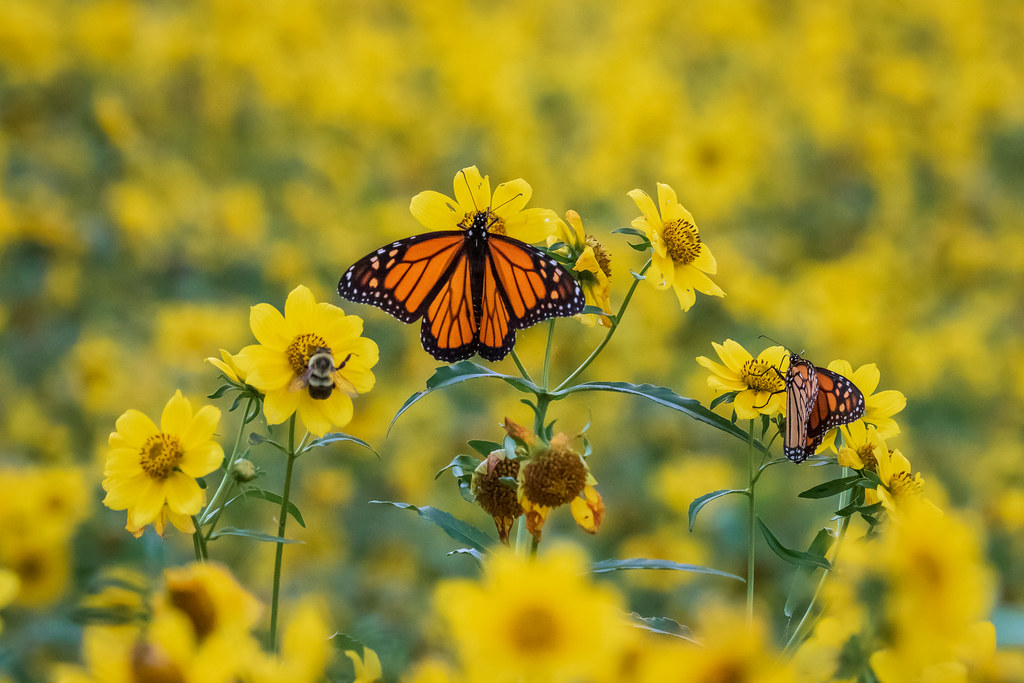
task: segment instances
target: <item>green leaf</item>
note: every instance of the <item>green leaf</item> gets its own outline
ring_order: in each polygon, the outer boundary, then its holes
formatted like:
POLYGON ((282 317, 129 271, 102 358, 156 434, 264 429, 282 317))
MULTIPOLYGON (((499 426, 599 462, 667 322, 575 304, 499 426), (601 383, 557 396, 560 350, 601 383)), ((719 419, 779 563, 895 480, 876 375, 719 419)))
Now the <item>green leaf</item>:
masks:
POLYGON ((206 396, 211 399, 217 399, 221 397, 228 391, 234 388, 232 384, 224 384, 219 387, 212 393, 206 396))
MULTIPOLYGON (((442 476, 442 474, 450 469, 459 468, 464 471, 473 472, 480 463, 482 459, 469 455, 461 454, 455 456, 450 463, 436 473, 434 479, 436 480, 442 476)), ((455 476, 458 477, 457 473, 455 476)))
POLYGON ((467 360, 451 365, 438 367, 433 375, 427 380, 425 389, 412 395, 400 408, 389 425, 389 431, 401 415, 413 405, 429 393, 472 379, 483 378, 496 378, 504 381, 523 393, 544 394, 542 390, 534 384, 520 377, 501 374, 467 360))
POLYGON ((836 516, 841 517, 845 517, 857 513, 869 515, 879 512, 884 508, 881 501, 868 505, 853 503, 842 508, 836 511, 836 516))
POLYGON ((623 570, 648 569, 683 571, 689 572, 713 575, 745 582, 743 578, 733 574, 710 568, 697 565, 678 563, 673 561, 657 559, 634 558, 621 560, 612 559, 595 562, 591 565, 591 573, 604 573, 623 570))
POLYGON ((601 308, 597 306, 591 305, 587 305, 582 309, 581 314, 592 314, 610 318, 613 316, 601 308))
POLYGON ((876 472, 867 469, 863 469, 859 471, 867 481, 864 485, 867 488, 876 488, 879 486, 883 486, 883 483, 879 476, 876 472))
POLYGON ((332 432, 313 440, 301 452, 305 452, 313 448, 325 446, 331 444, 345 442, 352 442, 370 451, 380 459, 380 456, 375 449, 366 442, 356 437, 340 432, 332 432))
POLYGON ((713 410, 720 405, 724 403, 732 403, 739 392, 737 390, 720 395, 713 399, 709 405, 709 409, 713 410))
POLYGON ((334 647, 340 651, 352 650, 358 652, 362 657, 366 645, 361 641, 352 636, 339 632, 337 632, 328 638, 334 647))
POLYGON ((450 537, 460 542, 468 544, 472 548, 482 552, 487 552, 489 547, 496 542, 481 530, 456 518, 447 512, 431 507, 419 507, 408 503, 374 500, 370 503, 379 504, 389 504, 399 508, 414 510, 424 519, 434 524, 440 528, 450 537))
POLYGON ((502 449, 502 445, 493 441, 481 440, 469 440, 468 445, 475 451, 485 457, 489 455, 493 451, 502 449))
MULTIPOLYGON (((243 498, 256 498, 266 500, 275 504, 280 505, 282 501, 282 497, 275 493, 259 488, 248 488, 232 499, 225 503, 224 508, 228 507, 236 500, 243 498)), ((299 510, 293 502, 289 501, 288 508, 288 512, 303 529, 306 526, 299 510)))
POLYGON ((856 486, 863 479, 860 474, 836 479, 819 484, 798 494, 799 498, 818 499, 831 497, 856 486))
MULTIPOLYGON (((681 412, 698 421, 707 424, 747 442, 749 437, 746 431, 740 428, 727 419, 711 411, 695 399, 682 396, 665 387, 647 384, 639 385, 623 382, 602 382, 598 381, 579 384, 551 394, 557 400, 573 393, 591 391, 605 391, 629 394, 646 398, 654 402, 681 412)), ((767 452, 765 446, 755 438, 753 446, 762 452, 767 452)))
POLYGON ((612 234, 621 234, 641 237, 646 239, 647 235, 644 231, 631 227, 622 227, 611 230, 612 234))
MULTIPOLYGON (((798 605, 809 602, 815 586, 811 579, 818 567, 801 566, 797 570, 783 611, 787 617, 792 618, 798 605)), ((823 558, 835 541, 834 530, 827 528, 819 530, 807 551, 823 558)))
POLYGON ((289 539, 247 529, 240 529, 229 527, 216 530, 210 537, 211 539, 228 535, 246 537, 265 542, 288 544, 304 543, 305 542, 293 539, 289 539))
POLYGON ((825 557, 818 554, 790 549, 782 544, 758 515, 757 522, 766 541, 775 554, 785 561, 796 566, 809 566, 831 569, 831 565, 825 557))
POLYGON ((693 500, 690 505, 688 513, 689 519, 689 531, 693 531, 696 519, 699 512, 706 504, 717 498, 730 494, 745 494, 748 492, 743 489, 726 489, 724 490, 719 490, 707 493, 693 500))

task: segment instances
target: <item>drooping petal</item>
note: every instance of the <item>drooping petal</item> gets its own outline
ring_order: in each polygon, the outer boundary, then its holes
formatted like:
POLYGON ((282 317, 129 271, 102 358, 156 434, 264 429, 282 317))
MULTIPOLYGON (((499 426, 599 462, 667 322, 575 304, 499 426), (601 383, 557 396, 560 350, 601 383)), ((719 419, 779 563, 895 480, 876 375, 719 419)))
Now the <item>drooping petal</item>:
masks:
POLYGON ((264 414, 269 424, 279 424, 288 419, 298 408, 300 396, 304 394, 308 396, 308 392, 290 391, 286 388, 273 391, 266 394, 264 402, 264 414))
POLYGON ((646 274, 647 281, 656 289, 661 290, 667 289, 674 284, 675 278, 675 264, 671 257, 666 254, 659 254, 657 250, 652 253, 651 260, 651 265, 646 274))
POLYGON ((288 333, 283 315, 272 305, 265 303, 260 303, 250 308, 250 327, 258 342, 263 345, 278 351, 283 351, 292 340, 292 335, 288 333))
POLYGON ((724 297, 726 293, 705 274, 692 266, 686 266, 686 278, 691 286, 702 293, 713 296, 724 297))
POLYGON ((137 495, 129 514, 133 528, 141 528, 153 522, 156 518, 165 502, 164 487, 164 482, 145 477, 138 488, 137 495))
POLYGON ((214 434, 221 418, 221 411, 215 406, 208 405, 202 407, 195 415, 185 431, 181 434, 182 446, 186 451, 210 440, 214 434))
POLYGON ((693 290, 687 283, 676 280, 672 285, 680 304, 682 311, 688 311, 697 299, 693 290))
POLYGON ((646 222, 642 227, 638 226, 636 221, 633 222, 633 226, 646 231, 649 238, 652 232, 660 229, 663 225, 656 206, 650 196, 645 192, 639 189, 635 189, 627 193, 633 200, 643 215, 646 222))
POLYGON ((313 310, 316 305, 316 301, 311 291, 303 285, 298 285, 289 294, 286 300, 284 311, 284 316, 286 323, 285 329, 292 337, 309 332, 313 329, 313 310))
POLYGON ((112 447, 126 446, 140 449, 149 437, 160 431, 156 424, 147 416, 140 411, 131 409, 121 415, 116 422, 116 432, 111 434, 110 443, 112 447), (116 433, 120 438, 114 439, 116 433))
POLYGON ((706 273, 713 274, 717 274, 717 262, 710 249, 707 244, 702 242, 697 256, 690 264, 706 273))
POLYGON ((185 534, 191 534, 195 533, 196 529, 191 517, 191 515, 180 514, 166 508, 166 517, 176 529, 185 534))
POLYGON ((457 202, 439 192, 428 190, 419 193, 413 197, 410 206, 410 212, 422 225, 432 231, 456 230, 460 221, 465 217, 466 210, 459 206, 457 202))
POLYGON ((208 441, 190 449, 186 449, 184 455, 178 465, 179 469, 187 475, 194 478, 204 476, 216 470, 223 463, 224 455, 222 447, 214 441, 208 441))
POLYGON ((495 189, 491 206, 492 212, 507 220, 524 209, 532 195, 532 187, 524 180, 520 178, 499 184, 495 189))
POLYGON ((179 389, 164 407, 161 418, 161 433, 179 436, 184 434, 191 424, 193 415, 190 402, 182 394, 179 389))
POLYGON ((196 481, 192 478, 180 472, 173 472, 165 482, 164 488, 167 504, 171 511, 184 515, 193 515, 199 512, 205 502, 205 494, 196 481))
POLYGON ((742 391, 734 398, 733 407, 739 419, 752 419, 758 416, 758 412, 754 406, 760 406, 763 402, 757 396, 758 392, 750 391, 742 391))
POLYGON ((475 211, 484 211, 491 207, 491 195, 489 181, 489 177, 481 175, 476 166, 472 166, 463 169, 456 174, 453 183, 456 200, 465 212, 475 211))

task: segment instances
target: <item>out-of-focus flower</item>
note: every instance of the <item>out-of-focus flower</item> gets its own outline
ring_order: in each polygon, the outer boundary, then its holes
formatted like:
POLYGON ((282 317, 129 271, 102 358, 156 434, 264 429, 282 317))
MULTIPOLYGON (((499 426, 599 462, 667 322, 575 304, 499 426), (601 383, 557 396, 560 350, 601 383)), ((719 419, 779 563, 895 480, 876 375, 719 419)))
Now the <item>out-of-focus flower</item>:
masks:
POLYGON ((487 559, 481 581, 455 580, 443 582, 434 593, 435 610, 447 624, 457 656, 468 681, 569 680, 603 680, 631 628, 623 619, 621 597, 609 587, 591 582, 587 577, 585 560, 578 550, 558 548, 535 558, 518 557, 509 551, 492 554, 487 559))
MULTIPOLYGON (((2 609, 11 603, 17 595, 20 583, 17 574, 4 568, 0 568, 0 609, 2 609)), ((3 622, 0 618, 0 633, 2 633, 3 627, 3 622)))
POLYGON ((126 411, 116 422, 117 430, 110 435, 109 446, 102 485, 107 494, 103 503, 114 510, 128 510, 127 530, 138 538, 150 523, 162 536, 167 519, 184 534, 196 531, 190 516, 197 514, 205 502, 205 494, 195 480, 217 469, 224 457, 222 447, 212 439, 220 419, 220 410, 213 406, 204 406, 194 414, 190 403, 178 390, 164 407, 159 428, 149 417, 134 409, 126 411))
POLYGON ((869 505, 880 502, 891 515, 913 505, 924 505, 937 510, 923 495, 924 481, 920 473, 914 473, 908 459, 898 450, 889 449, 884 439, 873 425, 865 427, 861 421, 851 425, 849 444, 839 450, 838 464, 858 470, 863 469, 876 472, 883 485, 865 491, 865 502, 869 505))
MULTIPOLYGON (((610 276, 611 272, 609 251, 595 237, 584 232, 581 218, 577 212, 571 210, 566 212, 566 222, 559 221, 557 234, 547 237, 549 247, 560 240, 566 245, 560 250, 571 259, 575 259, 571 266, 585 294, 587 304, 598 307, 611 315, 610 293, 611 289, 610 276)), ((580 314, 577 316, 584 325, 591 327, 598 323, 605 327, 611 327, 610 317, 596 314, 580 314)))
POLYGON ((414 217, 430 230, 452 230, 468 228, 480 214, 485 214, 489 232, 509 236, 527 243, 543 242, 557 228, 558 216, 549 209, 525 208, 532 195, 532 187, 521 178, 500 184, 496 187, 492 198, 488 176, 482 176, 475 165, 460 170, 454 177, 454 200, 436 191, 423 191, 412 198, 410 209, 414 217))
POLYGON ((780 346, 773 346, 763 350, 755 360, 742 345, 728 338, 723 344, 711 342, 724 366, 704 356, 697 357, 696 362, 714 373, 708 377, 708 384, 716 393, 737 392, 733 400, 733 406, 738 419, 752 419, 760 415, 774 415, 782 413, 785 405, 785 365, 788 361, 787 352, 780 346))
POLYGON ((644 232, 651 242, 653 251, 651 265, 646 279, 657 289, 673 288, 684 311, 689 310, 695 301, 694 289, 708 295, 723 297, 725 292, 707 276, 717 272, 717 264, 709 248, 702 240, 693 217, 678 201, 675 191, 666 184, 658 183, 658 206, 645 191, 635 189, 628 193, 643 215, 632 220, 633 227, 644 232))
POLYGON ((281 642, 280 655, 260 654, 248 668, 249 679, 256 683, 277 683, 283 681, 299 683, 312 683, 326 679, 325 671, 335 653, 329 639, 331 634, 321 608, 313 598, 307 598, 295 608, 283 631, 281 642))
POLYGON ((364 647, 362 656, 352 650, 346 650, 345 655, 351 659, 353 663, 355 675, 354 683, 375 683, 383 678, 383 674, 381 664, 378 656, 375 651, 367 647, 364 647))
POLYGON ((311 433, 320 437, 333 427, 342 428, 351 420, 353 413, 352 396, 372 390, 375 380, 371 368, 378 362, 378 348, 375 342, 361 335, 364 321, 357 316, 345 315, 342 309, 327 303, 317 303, 309 289, 301 285, 288 294, 283 315, 270 304, 259 304, 251 308, 250 324, 259 344, 245 347, 234 358, 236 367, 245 373, 246 382, 265 394, 264 411, 268 424, 280 424, 297 412, 300 420, 311 433))

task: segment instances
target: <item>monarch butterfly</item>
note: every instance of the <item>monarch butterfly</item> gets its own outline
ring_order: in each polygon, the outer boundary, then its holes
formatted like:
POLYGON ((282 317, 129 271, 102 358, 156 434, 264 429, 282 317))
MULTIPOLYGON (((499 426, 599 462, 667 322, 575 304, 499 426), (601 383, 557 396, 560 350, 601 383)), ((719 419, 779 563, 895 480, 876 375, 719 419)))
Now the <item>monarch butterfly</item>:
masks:
POLYGON ((355 302, 372 304, 407 324, 422 317, 421 346, 435 359, 446 362, 460 361, 477 353, 490 362, 503 359, 515 344, 515 331, 555 316, 573 316, 584 308, 584 292, 568 270, 539 249, 510 237, 489 231, 495 216, 489 209, 473 213, 463 229, 432 232, 405 238, 380 248, 353 264, 341 278, 337 289, 342 297, 355 302))
POLYGON ((784 437, 784 453, 791 460, 798 463, 813 455, 822 442, 826 433, 835 427, 855 421, 864 414, 865 402, 863 394, 848 378, 826 369, 819 368, 793 352, 785 378, 787 409, 786 431, 784 437))

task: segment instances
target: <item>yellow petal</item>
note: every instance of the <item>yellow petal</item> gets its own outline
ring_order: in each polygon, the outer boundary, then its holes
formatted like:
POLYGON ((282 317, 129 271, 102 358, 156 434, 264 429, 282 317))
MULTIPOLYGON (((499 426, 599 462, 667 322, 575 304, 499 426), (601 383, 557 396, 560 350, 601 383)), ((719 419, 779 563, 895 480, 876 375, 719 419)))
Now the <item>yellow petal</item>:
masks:
POLYGON ((351 421, 353 414, 353 401, 344 391, 334 390, 329 398, 315 402, 319 404, 318 408, 331 425, 330 429, 342 429, 351 421))
POLYGON ((731 370, 739 374, 745 365, 752 360, 752 355, 741 344, 731 339, 727 339, 720 345, 714 342, 712 344, 719 356, 731 370))
POLYGON ((520 178, 499 184, 494 192, 491 208, 496 215, 506 219, 522 211, 525 207, 532 195, 532 187, 524 180, 520 178))
POLYGON ((214 441, 208 441, 190 449, 186 449, 184 455, 178 465, 179 469, 189 476, 195 478, 204 476, 219 468, 224 459, 224 453, 222 447, 214 441))
POLYGON ((161 418, 161 433, 179 436, 184 435, 191 424, 193 414, 190 402, 177 390, 175 394, 165 405, 161 418))
POLYGON ((453 230, 459 229, 458 223, 464 218, 466 211, 450 198, 436 191, 428 190, 415 195, 412 199, 410 206, 410 212, 422 225, 432 231, 453 230))
POLYGON ((140 476, 122 480, 105 480, 104 484, 107 494, 102 502, 106 506, 114 510, 125 510, 136 502, 138 492, 149 477, 140 476))
POLYGON ((873 394, 876 390, 880 381, 880 373, 875 363, 864 364, 851 374, 847 375, 866 396, 873 394))
POLYGON ((308 396, 308 392, 290 391, 286 388, 268 392, 265 397, 264 406, 264 415, 270 425, 281 423, 288 419, 298 408, 300 396, 304 393, 308 396))
MULTIPOLYGON (((646 223, 638 229, 644 230, 649 238, 653 232, 660 228, 663 224, 657 210, 657 208, 650 196, 645 192, 639 189, 635 189, 627 193, 633 200, 643 215, 646 223)), ((633 226, 638 227, 637 222, 633 221, 633 226)))
POLYGON ((121 415, 116 422, 116 433, 110 436, 110 446, 127 446, 137 448, 141 448, 148 438, 158 433, 159 429, 151 419, 140 411, 131 409, 121 415), (115 434, 119 435, 118 439, 114 438, 115 434))
POLYGON ((166 508, 166 517, 179 531, 185 534, 191 534, 195 533, 196 529, 191 517, 191 515, 180 514, 166 508))
POLYGON ((200 511, 205 501, 205 494, 196 481, 192 478, 180 472, 174 472, 164 481, 164 490, 169 511, 184 515, 194 515, 200 511))
POLYGON ((534 208, 521 211, 506 221, 506 228, 509 236, 530 244, 545 242, 547 238, 556 232, 559 220, 554 211, 547 209, 534 208))
POLYGON ((246 374, 246 381, 264 393, 268 393, 287 386, 295 376, 295 372, 284 353, 265 346, 251 345, 242 349, 236 357, 240 367, 246 374))
POLYGON ((681 213, 680 210, 684 211, 678 201, 676 193, 669 185, 657 182, 658 196, 658 206, 662 221, 666 223, 686 217, 689 217, 689 221, 695 225, 689 212, 681 213))
POLYGON ((286 300, 284 314, 286 323, 285 330, 293 337, 313 330, 313 311, 316 305, 316 301, 311 291, 303 285, 299 285, 290 292, 286 300))
POLYGON ((104 476, 121 479, 125 479, 142 474, 139 449, 131 448, 116 448, 108 451, 104 466, 104 476))
POLYGON ((298 403, 297 411, 300 420, 307 430, 315 436, 319 437, 331 431, 332 423, 323 410, 320 405, 338 396, 346 396, 344 392, 334 391, 328 399, 320 400, 314 399, 306 392, 301 392, 298 403))
POLYGON ((456 200, 464 212, 477 211, 484 211, 491 207, 491 196, 488 176, 482 176, 476 166, 472 166, 463 169, 457 173, 453 182, 456 200))
POLYGON ((362 394, 366 393, 373 389, 375 382, 375 377, 373 372, 364 364, 360 362, 347 365, 341 372, 342 376, 352 384, 356 391, 362 394))
MULTIPOLYGON (((353 315, 347 315, 331 321, 317 328, 319 332, 325 339, 332 350, 337 354, 341 348, 360 336, 363 330, 363 321, 360 317, 353 315)), ((343 359, 336 358, 337 363, 343 359)))
POLYGON ((689 281, 690 286, 707 295, 725 297, 725 292, 705 274, 699 270, 687 265, 685 278, 689 281))
POLYGON ((139 529, 153 522, 157 517, 165 502, 164 487, 163 482, 158 482, 148 477, 144 477, 141 481, 134 504, 129 511, 129 522, 132 528, 139 529))
POLYGON ((221 417, 221 411, 215 406, 208 405, 202 407, 195 415, 182 435, 182 446, 186 451, 194 448, 210 440, 215 433, 221 417))
POLYGON ((685 283, 677 280, 672 285, 680 304, 682 311, 688 311, 692 306, 696 299, 694 291, 685 283))
POLYGON ((258 342, 263 345, 278 351, 284 351, 290 343, 293 337, 287 328, 284 316, 272 305, 265 303, 260 303, 250 308, 250 327, 258 342))
POLYGON ((661 290, 667 289, 674 284, 675 276, 675 265, 671 258, 667 254, 659 254, 656 249, 652 254, 651 259, 651 265, 646 274, 647 281, 656 289, 661 290))
POLYGON ((698 255, 691 263, 691 265, 706 273, 713 274, 717 273, 717 262, 710 249, 707 244, 702 242, 699 251, 698 255))

